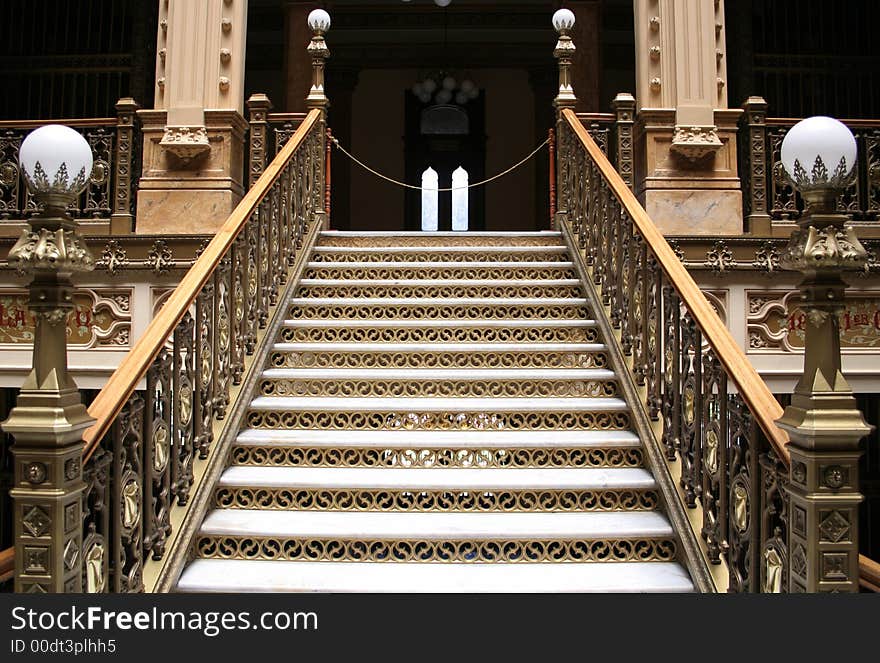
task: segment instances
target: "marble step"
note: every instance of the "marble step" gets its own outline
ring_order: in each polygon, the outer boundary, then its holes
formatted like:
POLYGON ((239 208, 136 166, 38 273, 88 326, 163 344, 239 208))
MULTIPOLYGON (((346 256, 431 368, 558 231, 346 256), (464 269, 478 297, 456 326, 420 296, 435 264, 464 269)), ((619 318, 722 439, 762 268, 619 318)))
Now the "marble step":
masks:
POLYGON ((177 585, 179 592, 306 592, 433 593, 601 593, 693 592, 694 587, 685 569, 676 562, 623 562, 612 564, 520 564, 502 563, 400 564, 353 562, 307 562, 247 560, 197 559, 185 569, 177 585))
POLYGON ((582 412, 605 411, 627 411, 628 407, 625 401, 619 398, 583 398, 579 399, 539 398, 524 399, 508 398, 379 398, 342 397, 333 398, 317 397, 257 397, 252 400, 249 410, 296 411, 307 411, 320 410, 329 412, 357 410, 363 412, 387 410, 434 412, 490 412, 513 411, 522 413, 567 410, 582 412))
POLYGON ((272 430, 251 429, 240 432, 236 439, 236 446, 322 447, 326 448, 345 447, 407 448, 411 447, 440 449, 453 447, 545 449, 564 448, 635 448, 641 446, 638 436, 629 430, 585 431, 424 431, 401 437, 397 432, 376 431, 272 430))
POLYGON ((580 540, 644 538, 654 539, 674 536, 672 527, 661 512, 521 513, 403 513, 285 511, 216 509, 208 514, 200 529, 200 535, 225 535, 260 538, 328 538, 458 540, 504 539, 508 540, 551 539, 580 540))
POLYGON ((476 321, 513 319, 538 321, 553 320, 578 320, 591 317, 586 299, 580 298, 349 298, 293 298, 289 301, 288 318, 295 320, 307 320, 316 321, 340 319, 352 319, 374 321, 418 320, 427 323, 437 320, 472 320, 476 321))
POLYGON ((285 488, 344 488, 361 489, 394 488, 415 492, 425 490, 474 491, 521 490, 593 490, 606 488, 642 490, 657 488, 653 475, 643 468, 511 469, 486 468, 472 469, 349 468, 345 467, 318 468, 233 466, 226 469, 218 482, 217 486, 285 488))

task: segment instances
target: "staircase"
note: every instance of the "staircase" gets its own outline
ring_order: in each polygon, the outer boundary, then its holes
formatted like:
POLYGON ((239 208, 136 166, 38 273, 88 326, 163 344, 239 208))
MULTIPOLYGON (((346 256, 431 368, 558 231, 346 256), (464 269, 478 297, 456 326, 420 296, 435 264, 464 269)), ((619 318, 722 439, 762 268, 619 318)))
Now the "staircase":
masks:
POLYGON ((552 592, 693 591, 692 579, 678 561, 675 532, 661 510, 658 486, 649 471, 598 328, 559 233, 368 233, 324 232, 320 238, 253 397, 245 425, 232 449, 228 466, 214 490, 213 505, 193 542, 192 560, 179 579, 177 591, 552 592))

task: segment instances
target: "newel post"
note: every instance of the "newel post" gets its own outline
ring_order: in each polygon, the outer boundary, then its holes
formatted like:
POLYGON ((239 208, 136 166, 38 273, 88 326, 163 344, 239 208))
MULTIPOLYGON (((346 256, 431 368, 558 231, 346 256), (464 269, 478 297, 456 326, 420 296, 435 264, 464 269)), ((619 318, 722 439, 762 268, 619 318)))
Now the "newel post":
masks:
POLYGON ((858 510, 861 500, 858 472, 861 439, 872 430, 857 407, 851 388, 841 372, 840 334, 839 317, 845 306, 844 272, 863 270, 868 256, 845 217, 836 210, 837 195, 852 181, 856 171, 857 144, 849 129, 832 118, 818 117, 802 121, 788 132, 782 144, 782 164, 791 182, 800 192, 807 206, 781 258, 782 267, 802 273, 800 305, 805 315, 804 372, 782 417, 776 423, 790 435, 788 586, 790 592, 857 592, 859 588, 859 562, 858 510))
POLYGON ((576 48, 571 36, 571 30, 575 23, 575 14, 571 11, 564 8, 556 11, 552 18, 552 23, 559 36, 553 55, 558 60, 559 80, 557 95, 553 102, 557 113, 556 140, 556 181, 557 193, 556 200, 557 208, 554 218, 554 229, 559 229, 567 217, 570 193, 567 188, 568 182, 568 171, 571 155, 570 150, 566 149, 568 132, 562 114, 565 109, 573 110, 578 102, 573 89, 571 67, 576 48))
POLYGON ((612 103, 612 108, 615 112, 616 166, 623 180, 629 188, 633 190, 634 182, 633 128, 635 119, 636 101, 630 93, 619 93, 612 103))
POLYGON ((249 115, 249 152, 248 185, 250 189, 263 173, 266 163, 267 148, 269 137, 269 128, 268 115, 272 108, 272 103, 268 96, 260 93, 250 95, 246 103, 249 115))
POLYGON ((116 235, 130 234, 134 229, 134 222, 132 194, 134 186, 134 162, 133 153, 136 137, 136 128, 138 104, 133 98, 121 98, 115 106, 117 113, 117 124, 115 154, 113 211, 111 218, 111 234, 116 235))
POLYGON ((94 258, 77 234, 67 208, 88 183, 94 163, 90 147, 82 136, 66 126, 50 125, 35 130, 22 143, 18 157, 28 185, 42 209, 31 221, 9 254, 9 264, 32 277, 29 287, 29 309, 35 320, 32 370, 25 380, 10 416, 2 425, 3 430, 13 436, 14 480, 10 493, 14 501, 15 591, 29 593, 82 592, 82 494, 85 488, 82 476, 83 432, 93 424, 67 367, 67 319, 74 307, 72 273, 93 270, 94 258))
POLYGON ((321 161, 318 176, 316 202, 314 209, 322 229, 329 229, 329 216, 325 210, 329 205, 329 193, 325 191, 327 179, 327 114, 330 104, 325 92, 325 74, 326 60, 331 56, 324 37, 331 27, 331 16, 322 9, 315 9, 309 15, 307 20, 313 35, 307 50, 312 59, 313 70, 312 85, 306 100, 307 109, 317 109, 321 111, 320 142, 320 154, 316 157, 321 161))

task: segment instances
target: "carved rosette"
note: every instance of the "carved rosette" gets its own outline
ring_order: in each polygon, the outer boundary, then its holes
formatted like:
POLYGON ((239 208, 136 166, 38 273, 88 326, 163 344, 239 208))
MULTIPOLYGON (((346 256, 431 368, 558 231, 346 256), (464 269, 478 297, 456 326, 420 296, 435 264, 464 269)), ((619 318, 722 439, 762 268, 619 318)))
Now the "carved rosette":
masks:
POLYGON ((722 147, 722 143, 719 137, 715 126, 680 126, 675 127, 671 148, 673 152, 691 161, 697 161, 709 155, 714 153, 722 147))
POLYGON ((33 273, 39 270, 47 270, 70 273, 90 271, 94 269, 95 263, 94 258, 82 240, 74 231, 61 228, 54 230, 40 227, 40 229, 24 229, 20 238, 9 254, 9 264, 14 267, 21 273, 33 273))

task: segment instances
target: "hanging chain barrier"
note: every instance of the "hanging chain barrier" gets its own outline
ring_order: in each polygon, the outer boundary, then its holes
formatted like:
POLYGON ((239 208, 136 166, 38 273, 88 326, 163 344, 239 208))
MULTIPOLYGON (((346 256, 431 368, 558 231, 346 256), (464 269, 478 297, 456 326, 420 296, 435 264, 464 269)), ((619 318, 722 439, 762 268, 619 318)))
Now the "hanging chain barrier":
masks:
POLYGON ((517 163, 509 168, 485 180, 464 186, 444 188, 439 188, 415 186, 389 177, 375 170, 358 159, 343 147, 335 137, 331 135, 330 140, 341 152, 364 169, 378 177, 389 182, 404 188, 416 190, 427 190, 441 192, 449 192, 457 190, 468 189, 474 188, 485 185, 510 173, 526 163, 539 152, 542 148, 550 143, 551 138, 549 137, 537 147, 527 156, 517 163))

